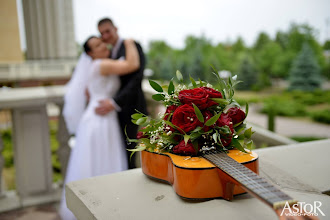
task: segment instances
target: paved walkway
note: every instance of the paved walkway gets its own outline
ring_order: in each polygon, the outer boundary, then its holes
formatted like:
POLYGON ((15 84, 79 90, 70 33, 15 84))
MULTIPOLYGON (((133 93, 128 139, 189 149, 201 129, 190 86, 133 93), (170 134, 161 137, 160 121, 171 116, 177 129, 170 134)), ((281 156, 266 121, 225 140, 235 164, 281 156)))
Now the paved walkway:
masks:
POLYGON ((0 214, 0 219, 3 220, 61 220, 56 211, 58 204, 56 203, 51 203, 53 204, 48 204, 31 207, 29 207, 22 209, 7 212, 1 213, 0 214))
MULTIPOLYGON (((330 125, 314 122, 306 121, 285 117, 280 116, 276 116, 275 121, 275 132, 282 135, 287 137, 300 136, 311 137, 330 138, 330 125)), ((249 111, 248 115, 247 120, 252 123, 260 126, 267 129, 268 125, 268 119, 267 115, 258 113, 258 106, 256 105, 249 106, 249 111)))

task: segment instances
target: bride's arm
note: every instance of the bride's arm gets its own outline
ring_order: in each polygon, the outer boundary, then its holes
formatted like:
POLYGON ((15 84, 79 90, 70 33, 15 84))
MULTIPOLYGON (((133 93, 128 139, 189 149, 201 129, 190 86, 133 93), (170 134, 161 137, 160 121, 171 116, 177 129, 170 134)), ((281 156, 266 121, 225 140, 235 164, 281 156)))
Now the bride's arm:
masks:
POLYGON ((124 75, 132 72, 136 70, 140 67, 139 55, 134 41, 130 39, 124 41, 125 46, 126 50, 126 58, 127 59, 123 60, 103 59, 100 64, 100 71, 102 75, 113 75, 111 74, 120 75, 124 75))

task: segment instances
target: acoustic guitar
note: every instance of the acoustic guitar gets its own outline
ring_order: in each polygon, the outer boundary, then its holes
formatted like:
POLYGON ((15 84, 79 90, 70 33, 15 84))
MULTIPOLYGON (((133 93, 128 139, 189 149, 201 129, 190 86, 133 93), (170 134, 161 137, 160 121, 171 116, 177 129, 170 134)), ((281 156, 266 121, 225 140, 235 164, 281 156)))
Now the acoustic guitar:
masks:
POLYGON ((234 195, 238 195, 247 192, 251 194, 264 202, 274 210, 280 219, 319 219, 314 216, 286 216, 287 209, 283 209, 287 203, 292 207, 297 201, 258 175, 259 171, 258 156, 255 152, 245 153, 238 150, 230 150, 228 154, 217 151, 209 152, 200 157, 181 156, 169 153, 156 153, 145 151, 141 151, 141 158, 142 170, 145 175, 158 180, 167 182, 172 185, 176 194, 185 199, 192 200, 205 200, 217 198, 222 198, 226 200, 232 200, 234 195))

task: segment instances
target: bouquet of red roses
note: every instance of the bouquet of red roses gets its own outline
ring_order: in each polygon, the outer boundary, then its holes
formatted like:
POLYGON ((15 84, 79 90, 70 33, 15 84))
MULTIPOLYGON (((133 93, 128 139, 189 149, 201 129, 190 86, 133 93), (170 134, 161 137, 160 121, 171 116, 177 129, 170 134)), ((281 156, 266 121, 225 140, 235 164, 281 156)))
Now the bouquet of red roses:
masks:
POLYGON ((161 86, 154 81, 149 80, 151 87, 159 93, 152 96, 154 100, 162 102, 166 108, 165 113, 160 115, 159 119, 152 119, 145 115, 139 112, 132 115, 132 122, 142 127, 137 134, 137 139, 128 141, 140 143, 133 151, 147 150, 153 152, 170 152, 175 154, 193 156, 206 151, 215 149, 225 151, 234 148, 245 152, 245 148, 252 148, 252 142, 251 138, 252 132, 251 128, 247 129, 244 121, 248 112, 248 104, 244 113, 239 104, 233 99, 234 91, 233 87, 238 83, 237 76, 230 78, 226 81, 222 79, 216 73, 217 81, 217 85, 215 86, 200 80, 196 82, 193 78, 189 77, 191 82, 186 86, 183 82, 183 78, 181 73, 177 71, 176 76, 180 83, 176 87, 171 79, 169 86, 161 86))

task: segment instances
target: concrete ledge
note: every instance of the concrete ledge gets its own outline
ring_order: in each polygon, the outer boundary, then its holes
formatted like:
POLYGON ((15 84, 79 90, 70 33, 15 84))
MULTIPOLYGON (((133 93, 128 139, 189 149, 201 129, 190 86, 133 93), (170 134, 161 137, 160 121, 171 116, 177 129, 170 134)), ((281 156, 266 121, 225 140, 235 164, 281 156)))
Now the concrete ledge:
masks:
POLYGON ((253 140, 257 146, 259 146, 263 144, 267 144, 267 146, 277 146, 281 145, 294 144, 299 143, 296 141, 286 137, 270 131, 252 123, 247 123, 247 127, 252 127, 252 130, 255 131, 255 132, 252 137, 253 140))
POLYGON ((0 198, 0 213, 3 212, 22 208, 26 207, 31 206, 49 203, 54 202, 59 202, 61 198, 62 192, 62 188, 57 187, 59 186, 54 186, 54 191, 51 193, 46 194, 42 194, 35 196, 23 198, 21 198, 17 195, 16 191, 6 191, 0 198))
MULTIPOLYGON (((232 202, 219 199, 201 202, 191 202, 183 200, 177 196, 170 185, 163 183, 157 182, 148 178, 142 173, 141 168, 109 175, 86 179, 79 181, 69 183, 66 188, 67 204, 74 214, 80 219, 176 219, 194 219, 198 220, 203 219, 277 219, 275 213, 267 206, 258 200, 248 194, 236 196, 232 202)), ((330 178, 328 170, 330 166, 330 162, 327 158, 330 152, 330 140, 326 140, 264 149, 256 151, 260 156, 260 161, 261 175, 275 184, 285 192, 302 202, 311 203, 318 201, 322 202, 321 210, 325 213, 325 217, 319 215, 319 219, 328 219, 330 215, 330 197, 321 193, 322 190, 330 189, 330 178)))

